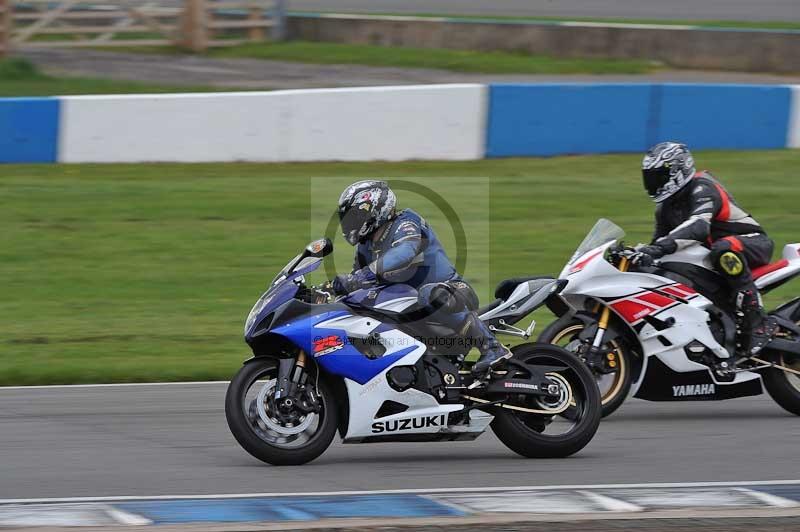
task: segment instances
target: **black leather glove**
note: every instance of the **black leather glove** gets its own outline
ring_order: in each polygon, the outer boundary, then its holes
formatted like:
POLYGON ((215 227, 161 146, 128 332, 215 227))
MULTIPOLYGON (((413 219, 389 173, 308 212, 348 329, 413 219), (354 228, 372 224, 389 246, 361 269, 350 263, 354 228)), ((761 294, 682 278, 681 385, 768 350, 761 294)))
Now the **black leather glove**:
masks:
POLYGON ((332 281, 332 285, 337 295, 345 295, 357 290, 375 285, 377 281, 376 275, 367 266, 346 275, 337 275, 332 281))
POLYGON ((664 255, 668 255, 676 252, 678 247, 676 242, 672 237, 666 236, 655 241, 652 245, 659 247, 662 251, 664 255))
POLYGON ((648 255, 653 259, 658 259, 664 256, 667 252, 659 245, 645 245, 636 248, 636 251, 640 254, 648 255))
POLYGON ((648 267, 653 265, 655 258, 651 255, 642 251, 637 251, 630 259, 631 264, 637 267, 648 267))
POLYGON ((349 287, 348 279, 348 275, 338 275, 330 283, 335 295, 345 295, 350 292, 349 287))

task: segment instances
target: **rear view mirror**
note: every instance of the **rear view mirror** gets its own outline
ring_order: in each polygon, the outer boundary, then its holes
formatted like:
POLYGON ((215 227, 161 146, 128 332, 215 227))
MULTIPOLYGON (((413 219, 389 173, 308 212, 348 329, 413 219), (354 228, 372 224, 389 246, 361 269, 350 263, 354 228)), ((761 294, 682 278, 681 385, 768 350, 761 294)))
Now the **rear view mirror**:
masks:
POLYGON ((322 239, 316 240, 308 244, 305 249, 306 253, 304 254, 307 256, 321 258, 330 254, 334 248, 331 240, 327 238, 322 239))

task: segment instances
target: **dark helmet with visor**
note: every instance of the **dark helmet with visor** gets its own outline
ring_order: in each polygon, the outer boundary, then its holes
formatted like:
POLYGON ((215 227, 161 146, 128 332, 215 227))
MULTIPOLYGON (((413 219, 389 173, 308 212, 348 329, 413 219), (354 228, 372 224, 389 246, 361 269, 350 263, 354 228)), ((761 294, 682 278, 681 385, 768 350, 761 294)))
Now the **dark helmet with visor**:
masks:
POLYGON ((686 145, 674 142, 662 142, 650 148, 643 159, 642 170, 644 186, 651 198, 658 203, 662 202, 676 193, 689 183, 696 171, 693 156, 686 145))
POLYGON ((338 213, 343 235, 347 242, 354 245, 367 239, 379 228, 395 216, 396 196, 385 181, 373 180, 365 180, 354 183, 346 188, 339 198, 338 213))

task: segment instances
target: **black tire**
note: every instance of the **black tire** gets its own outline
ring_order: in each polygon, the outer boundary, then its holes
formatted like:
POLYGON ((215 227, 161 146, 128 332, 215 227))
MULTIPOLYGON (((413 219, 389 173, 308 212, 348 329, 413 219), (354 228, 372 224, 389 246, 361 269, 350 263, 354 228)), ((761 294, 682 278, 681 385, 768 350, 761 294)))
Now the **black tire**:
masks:
MULTIPOLYGON (((778 369, 767 369, 762 372, 762 377, 766 390, 776 403, 790 413, 800 416, 800 376, 790 374, 778 369)), ((789 358, 782 355, 777 360, 778 364, 784 365, 793 369, 800 370, 800 361, 797 357, 789 358)), ((800 325, 800 320, 796 315, 792 318, 800 325)))
MULTIPOLYGON (((790 378, 799 378, 796 376, 790 376, 785 372, 778 369, 767 369, 762 372, 762 376, 765 387, 768 393, 779 406, 791 413, 800 416, 800 390, 790 382, 790 378)), ((784 364, 782 356, 778 363, 784 364)), ((800 367, 800 364, 793 365, 800 367)))
POLYGON ((517 345, 513 350, 514 358, 530 363, 563 366, 567 368, 563 373, 568 373, 576 404, 576 410, 580 412, 579 418, 568 433, 561 435, 549 435, 532 427, 532 422, 540 421, 544 417, 533 414, 525 414, 502 408, 495 409, 495 417, 491 425, 494 432, 505 445, 518 454, 530 458, 559 458, 569 456, 583 449, 593 438, 598 428, 601 417, 600 395, 593 376, 586 366, 575 356, 561 348, 548 344, 537 343, 517 345))
MULTIPOLYGON (((613 374, 615 378, 606 390, 601 390, 602 416, 607 417, 617 410, 624 402, 629 395, 633 379, 634 359, 623 345, 618 345, 615 350, 619 366, 618 371, 613 374)), ((585 327, 584 322, 580 318, 564 316, 547 326, 538 338, 538 342, 550 343, 563 346, 565 340, 568 341, 585 327)), ((604 375, 594 374, 595 380, 599 382, 604 375)))
POLYGON ((248 390, 255 381, 265 376, 277 374, 277 361, 269 358, 263 358, 245 364, 234 377, 229 386, 226 394, 225 407, 226 418, 231 432, 240 445, 250 454, 261 461, 274 465, 299 465, 312 461, 323 453, 330 444, 336 432, 338 424, 338 414, 334 404, 331 388, 323 377, 318 379, 317 388, 322 404, 319 424, 312 437, 299 448, 284 448, 271 444, 258 435, 248 417, 244 402, 248 390))

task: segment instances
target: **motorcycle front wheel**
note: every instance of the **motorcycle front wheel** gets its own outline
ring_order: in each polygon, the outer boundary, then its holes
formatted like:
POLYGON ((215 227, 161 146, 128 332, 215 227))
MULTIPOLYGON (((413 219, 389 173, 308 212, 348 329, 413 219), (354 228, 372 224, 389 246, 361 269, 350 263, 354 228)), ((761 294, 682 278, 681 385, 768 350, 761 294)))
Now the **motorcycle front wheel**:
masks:
MULTIPOLYGON (((632 383, 632 362, 630 354, 618 342, 612 342, 611 344, 616 366, 610 373, 593 373, 601 394, 602 412, 603 417, 610 415, 621 406, 629 394, 632 383)), ((582 345, 582 341, 578 337, 585 327, 584 321, 575 317, 570 318, 565 316, 546 327, 539 337, 537 341, 558 345, 573 353, 577 354, 582 345)))
POLYGON ((225 403, 226 418, 231 432, 240 445, 250 454, 261 461, 274 465, 299 465, 312 461, 323 453, 331 443, 337 429, 338 418, 331 390, 324 378, 309 380, 315 384, 320 405, 319 412, 302 412, 293 405, 276 402, 274 398, 277 380, 278 361, 267 357, 246 363, 234 377, 228 387, 225 403))
MULTIPOLYGON (((579 451, 589 443, 597 431, 601 417, 600 395, 593 376, 586 366, 574 355, 552 344, 521 344, 513 348, 513 358, 530 365, 542 367, 549 381, 557 386, 558 393, 545 397, 510 393, 503 403, 518 409, 498 407, 493 412, 495 416, 491 426, 498 438, 509 448, 520 455, 531 458, 556 458, 569 456, 579 451), (542 413, 530 413, 525 410, 535 410, 542 413)), ((512 378, 526 379, 526 375, 518 374, 512 378)))

